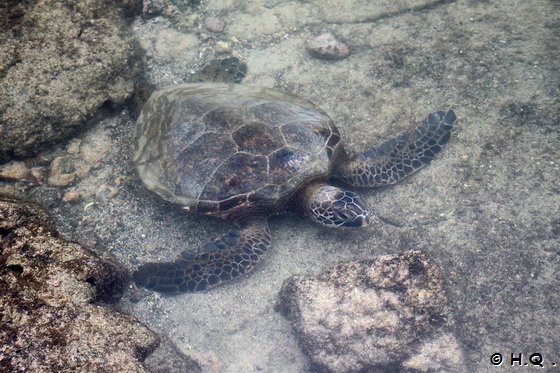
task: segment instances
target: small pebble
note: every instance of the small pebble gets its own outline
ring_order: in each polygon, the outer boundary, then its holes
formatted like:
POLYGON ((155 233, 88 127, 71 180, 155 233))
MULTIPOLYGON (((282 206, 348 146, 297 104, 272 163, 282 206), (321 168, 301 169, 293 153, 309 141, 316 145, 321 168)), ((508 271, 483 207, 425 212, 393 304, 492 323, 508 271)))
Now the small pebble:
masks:
POLYGON ((3 178, 13 180, 17 180, 26 179, 30 175, 30 171, 27 167, 24 162, 20 161, 12 161, 0 166, 0 178, 3 178))
POLYGON ((45 167, 32 167, 30 171, 31 176, 37 183, 42 184, 45 180, 46 171, 45 167))
POLYGON ((80 193, 76 191, 69 191, 65 193, 62 200, 67 203, 74 202, 78 201, 81 197, 80 193))
POLYGON ((207 17, 205 20, 205 28, 209 31, 217 33, 223 32, 225 28, 225 21, 219 18, 213 17, 207 17))
POLYGON ((66 152, 70 154, 75 154, 79 153, 80 150, 81 140, 77 139, 73 140, 72 140, 67 147, 67 148, 66 152))
POLYGON ((220 53, 222 54, 231 52, 232 49, 230 45, 226 42, 222 41, 218 41, 216 44, 214 50, 215 48, 216 53, 220 53))
POLYGON ((106 200, 114 198, 118 193, 118 189, 112 186, 105 184, 101 184, 103 185, 100 185, 96 193, 96 198, 100 200, 106 200))
POLYGON ((93 202, 89 202, 84 206, 83 210, 86 211, 90 208, 95 205, 95 202, 91 201, 93 202))
POLYGON ((57 186, 62 187, 66 186, 73 182, 77 178, 76 165, 76 161, 73 157, 69 156, 59 156, 52 161, 50 167, 50 175, 49 173, 48 183, 53 186, 57 186))
POLYGON ((157 16, 162 13, 164 9, 164 5, 162 0, 143 0, 142 3, 142 13, 143 17, 148 18, 157 16))
POLYGON ((204 42, 208 41, 213 38, 212 37, 208 32, 202 31, 198 36, 200 40, 200 41, 204 42))
POLYGON ((87 174, 91 168, 90 164, 85 162, 79 157, 71 155, 64 155, 54 158, 50 165, 48 183, 53 186, 64 187, 87 174))
POLYGON ((193 30, 194 30, 197 24, 198 20, 198 15, 196 14, 191 14, 179 19, 178 18, 177 24, 179 27, 179 29, 188 30, 186 31, 193 30))
POLYGON ((102 159, 104 159, 109 152, 113 144, 112 140, 108 133, 104 132, 99 132, 94 136, 89 136, 85 141, 80 144, 79 152, 81 157, 84 161, 93 165, 97 165, 102 159))
POLYGON ((131 177, 129 176, 119 175, 115 177, 113 181, 115 185, 119 186, 122 185, 127 182, 131 180, 131 177))
POLYGON ((337 40, 333 34, 329 32, 320 35, 311 39, 307 43, 307 50, 313 57, 321 59, 332 60, 340 60, 348 56, 350 53, 349 47, 345 44, 337 40))

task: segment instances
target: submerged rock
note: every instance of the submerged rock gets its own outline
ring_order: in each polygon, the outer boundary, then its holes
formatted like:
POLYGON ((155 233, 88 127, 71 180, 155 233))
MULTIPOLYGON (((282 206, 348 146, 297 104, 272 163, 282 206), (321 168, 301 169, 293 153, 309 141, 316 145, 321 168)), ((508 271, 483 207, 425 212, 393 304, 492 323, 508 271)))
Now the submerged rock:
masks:
POLYGON ((41 1, 22 2, 12 1, 0 5, 0 139, 0 162, 13 156, 24 157, 38 152, 43 147, 68 136, 103 107, 110 107, 123 103, 133 92, 135 79, 139 71, 135 63, 134 43, 121 16, 124 7, 132 6, 125 0, 110 2, 102 0, 86 1, 41 1))
POLYGON ((78 156, 64 155, 56 158, 51 162, 48 183, 53 186, 66 187, 77 179, 84 176, 90 169, 90 165, 85 162, 78 156))
POLYGON ((0 166, 0 179, 15 180, 20 180, 28 178, 30 174, 30 171, 24 162, 18 161, 12 161, 7 163, 0 166))
POLYGON ((421 371, 456 371, 461 361, 461 352, 454 337, 447 332, 450 322, 448 303, 444 292, 442 276, 437 266, 417 251, 410 251, 403 254, 382 256, 376 259, 343 263, 316 277, 294 276, 285 281, 280 292, 277 309, 292 322, 302 348, 320 371, 339 372, 359 372, 374 369, 381 371, 398 371, 405 368, 421 371))
POLYGON ((209 31, 217 33, 223 32, 225 28, 225 22, 223 19, 215 17, 207 17, 204 22, 205 28, 209 31))
POLYGON ((332 60, 342 60, 350 54, 350 49, 346 44, 336 39, 336 38, 331 32, 326 32, 307 41, 307 50, 313 57, 321 59, 332 60))
POLYGON ((207 62, 200 70, 195 72, 191 77, 192 82, 215 82, 236 83, 240 83, 247 74, 247 64, 236 57, 227 57, 222 59, 214 59, 207 62))
POLYGON ((0 196, 0 371, 15 371, 130 372, 145 372, 141 362, 160 342, 157 336, 133 317, 115 311, 98 303, 116 300, 122 291, 127 279, 126 271, 112 261, 104 259, 75 243, 71 243, 61 238, 51 224, 48 215, 40 207, 7 197, 0 196))

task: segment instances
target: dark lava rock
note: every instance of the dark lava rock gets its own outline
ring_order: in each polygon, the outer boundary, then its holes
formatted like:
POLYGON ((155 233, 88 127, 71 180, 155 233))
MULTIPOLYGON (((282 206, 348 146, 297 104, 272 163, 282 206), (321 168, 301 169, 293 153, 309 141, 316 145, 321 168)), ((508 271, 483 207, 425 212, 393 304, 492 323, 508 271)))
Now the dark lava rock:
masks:
POLYGON ((0 195, 0 372, 145 372, 141 362, 159 343, 159 338, 135 318, 115 311, 98 303, 115 300, 122 291, 127 278, 126 271, 119 266, 74 243, 68 242, 61 238, 53 227, 47 214, 37 206, 0 195))
POLYGON ((133 92, 135 79, 138 73, 132 38, 120 13, 130 10, 127 0, 112 2, 103 0, 81 1, 62 0, 58 1, 14 1, 0 2, 0 139, 0 162, 11 157, 25 157, 40 151, 42 147, 68 136, 82 124, 99 112, 100 108, 113 107, 124 102, 133 92))
POLYGON ((460 371, 461 352, 454 337, 447 332, 451 324, 447 300, 440 271, 437 266, 416 250, 399 255, 389 255, 370 260, 343 263, 316 277, 294 276, 285 281, 280 292, 277 309, 292 322, 302 348, 316 366, 318 371, 339 372, 386 371, 398 371, 409 369, 416 371, 460 371))
POLYGON ((190 81, 197 82, 209 82, 240 83, 246 75, 248 70, 245 62, 236 57, 228 57, 221 59, 214 59, 209 61, 198 71, 193 74, 190 81))
POLYGON ((161 0, 143 0, 142 3, 142 14, 144 18, 149 18, 157 16, 161 14, 164 10, 164 2, 161 0))

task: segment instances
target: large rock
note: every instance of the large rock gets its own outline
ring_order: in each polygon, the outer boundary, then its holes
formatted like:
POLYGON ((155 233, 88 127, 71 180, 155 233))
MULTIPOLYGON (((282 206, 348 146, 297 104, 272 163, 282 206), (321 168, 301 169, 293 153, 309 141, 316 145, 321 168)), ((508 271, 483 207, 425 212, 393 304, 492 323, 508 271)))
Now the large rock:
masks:
POLYGON ((388 371, 397 371, 408 368, 417 371, 457 371, 461 362, 461 352, 455 339, 448 331, 451 322, 441 274, 437 266, 417 251, 410 251, 400 255, 389 255, 370 260, 343 263, 316 277, 294 276, 285 281, 280 292, 277 309, 292 322, 302 348, 316 366, 319 371, 337 372, 388 371))
POLYGON ((0 3, 0 139, 0 161, 14 156, 23 157, 39 151, 41 147, 66 137, 86 121, 94 116, 100 108, 123 103, 133 92, 135 78, 139 70, 135 65, 133 41, 126 30, 125 23, 121 15, 124 7, 128 6, 126 0, 115 2, 101 0, 85 1, 62 0, 58 1, 9 1, 0 3))
POLYGON ((133 317, 115 311, 98 303, 115 299, 123 289, 127 276, 125 271, 117 265, 74 243, 63 240, 52 227, 48 215, 39 207, 0 195, 0 371, 17 372, 21 371, 50 372, 56 371, 73 372, 145 372, 141 362, 157 345, 159 340, 157 336, 133 317))

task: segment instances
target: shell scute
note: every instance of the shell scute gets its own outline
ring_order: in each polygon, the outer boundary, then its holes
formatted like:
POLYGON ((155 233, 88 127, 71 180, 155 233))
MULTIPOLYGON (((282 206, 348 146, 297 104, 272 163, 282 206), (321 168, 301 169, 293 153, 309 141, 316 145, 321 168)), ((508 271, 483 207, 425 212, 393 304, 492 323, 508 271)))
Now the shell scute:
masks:
POLYGON ((282 133, 287 143, 287 145, 298 149, 304 149, 311 153, 317 153, 323 150, 331 134, 331 131, 323 126, 319 125, 316 121, 299 121, 285 124, 281 128, 282 133))
POLYGON ((260 187, 267 182, 267 159, 263 156, 244 153, 236 153, 231 156, 219 167, 208 181, 205 188, 200 196, 203 199, 220 201, 239 194, 245 194, 253 190, 256 186, 260 187))
POLYGON ((297 149, 289 148, 283 148, 270 155, 269 174, 269 181, 274 184, 280 184, 285 180, 285 176, 291 174, 295 174, 302 171, 304 167, 308 166, 309 160, 311 156, 309 153, 297 149))
POLYGON ((229 131, 238 127, 244 124, 243 117, 241 117, 239 111, 232 107, 228 106, 217 107, 205 113, 202 119, 206 126, 205 128, 210 131, 221 132, 225 131, 229 131))
POLYGON ((169 163, 167 170, 167 177, 175 185, 174 192, 179 195, 199 195, 204 189, 208 181, 215 170, 231 154, 235 152, 236 146, 227 134, 209 133, 205 133, 192 143, 184 148, 178 156, 175 161, 169 163), (205 157, 200 155, 205 153, 205 157))
POLYGON ((257 122, 252 122, 239 128, 232 133, 232 138, 237 145, 239 151, 247 152, 255 154, 261 154, 265 155, 270 153, 283 146, 284 142, 281 134, 278 128, 269 126, 263 123, 257 122))

